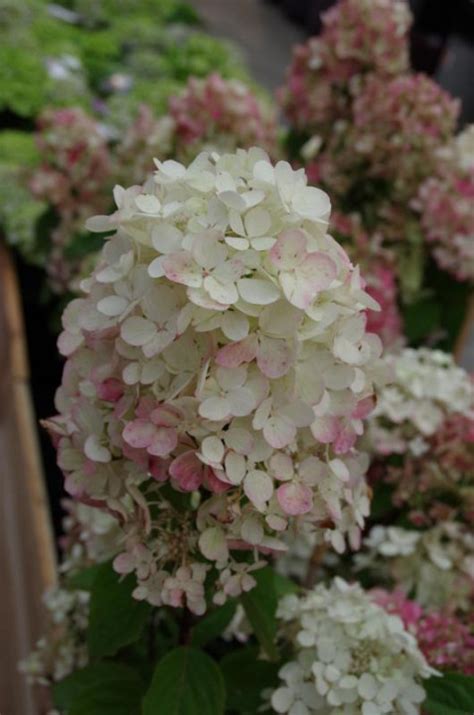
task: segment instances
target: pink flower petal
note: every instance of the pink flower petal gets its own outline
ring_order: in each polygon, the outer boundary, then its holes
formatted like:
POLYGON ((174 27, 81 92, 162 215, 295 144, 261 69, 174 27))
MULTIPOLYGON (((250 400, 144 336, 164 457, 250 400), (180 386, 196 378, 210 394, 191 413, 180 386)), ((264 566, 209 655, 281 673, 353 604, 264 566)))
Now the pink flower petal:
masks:
POLYGON ((114 403, 118 401, 122 396, 124 392, 124 387, 122 382, 116 378, 109 378, 100 383, 97 387, 97 394, 99 398, 105 401, 114 403))
POLYGON ((341 423, 338 433, 337 437, 333 444, 334 450, 336 454, 343 454, 351 450, 355 443, 357 439, 357 435, 353 428, 348 424, 342 425, 341 423))
POLYGON ((223 367, 232 368, 238 367, 243 363, 251 362, 256 356, 257 352, 257 340, 255 335, 250 335, 242 340, 226 345, 217 352, 215 360, 217 364, 223 367))
POLYGON ((294 482, 283 484, 278 488, 276 493, 278 501, 282 509, 287 515, 294 516, 304 514, 310 511, 313 505, 313 496, 310 488, 303 484, 294 482))
POLYGON ((202 282, 202 273, 201 269, 196 263, 191 255, 186 251, 178 251, 163 258, 162 262, 162 266, 166 276, 169 280, 178 283, 183 284, 192 288, 197 288, 201 286, 202 282))
POLYGON ((150 457, 148 466, 148 470, 154 479, 159 482, 165 482, 168 478, 169 460, 162 459, 158 457, 150 457))
POLYGON ((324 417, 319 417, 311 424, 311 431, 314 437, 320 442, 324 444, 332 443, 336 438, 339 432, 338 425, 338 419, 333 416, 322 416, 324 417))
POLYGON ((261 336, 257 353, 257 364, 263 374, 267 377, 274 379, 279 378, 287 373, 292 363, 292 358, 291 351, 286 341, 277 339, 269 338, 261 336))
POLYGON ((287 446, 292 442, 296 435, 296 426, 290 422, 278 416, 273 416, 268 419, 263 429, 264 437, 268 444, 276 449, 279 449, 287 446))
POLYGON ((171 462, 169 471, 171 476, 181 489, 186 492, 194 491, 201 486, 203 479, 203 465, 196 455, 195 451, 190 450, 180 455, 171 462))
MULTIPOLYGON (((219 479, 219 471, 215 471, 211 468, 207 467, 204 471, 205 471, 204 482, 206 487, 212 492, 218 494, 227 491, 231 485, 219 479)), ((220 473, 225 476, 223 472, 220 473)))
POLYGON ((125 552, 120 554, 114 559, 113 563, 113 567, 116 573, 121 574, 128 574, 133 572, 135 567, 135 560, 130 553, 125 552))
POLYGON ((156 432, 155 426, 147 420, 139 418, 126 425, 122 434, 124 440, 131 446, 135 448, 146 448, 151 444, 156 432))
POLYGON ((307 240, 303 231, 296 229, 291 229, 281 233, 276 242, 269 252, 270 259, 274 266, 281 270, 287 271, 293 269, 301 263, 305 257, 306 251, 307 240))
POLYGON ((156 425, 162 427, 175 427, 179 425, 183 418, 183 414, 181 410, 173 405, 162 404, 153 410, 150 416, 151 421, 156 425))
POLYGON ((164 427, 160 427, 156 429, 155 435, 150 445, 148 446, 147 451, 154 456, 165 457, 169 455, 176 447, 178 442, 178 436, 176 430, 164 427))
POLYGON ((312 302, 319 292, 328 288, 337 274, 337 267, 333 260, 328 256, 321 252, 315 252, 308 255, 302 263, 297 268, 294 275, 294 281, 288 294, 288 287, 283 284, 288 300, 297 307, 303 309, 307 308, 312 302))
POLYGON ((369 396, 358 402, 356 407, 354 411, 352 412, 351 417, 355 419, 366 419, 375 407, 375 401, 373 396, 369 396))

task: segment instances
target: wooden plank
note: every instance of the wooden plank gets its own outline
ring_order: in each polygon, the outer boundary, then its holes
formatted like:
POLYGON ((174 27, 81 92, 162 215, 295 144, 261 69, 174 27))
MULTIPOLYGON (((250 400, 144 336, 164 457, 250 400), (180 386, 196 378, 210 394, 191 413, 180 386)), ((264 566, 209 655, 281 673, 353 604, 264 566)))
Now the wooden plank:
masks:
MULTIPOLYGON (((466 357, 465 354, 467 350, 472 350, 472 343, 474 340, 474 296, 471 295, 464 322, 456 342, 454 353, 455 358, 458 363, 462 363, 466 361, 466 357)), ((465 366, 471 373, 474 369, 474 364, 466 365, 465 366)))
POLYGON ((43 695, 31 690, 17 669, 17 663, 31 651, 44 628, 44 612, 42 606, 42 593, 56 583, 56 566, 54 542, 38 442, 35 418, 28 381, 28 364, 19 292, 13 262, 4 245, 0 244, 0 568, 3 579, 0 600, 0 628, 2 645, 0 659, 0 712, 4 715, 37 715, 44 712, 43 695))

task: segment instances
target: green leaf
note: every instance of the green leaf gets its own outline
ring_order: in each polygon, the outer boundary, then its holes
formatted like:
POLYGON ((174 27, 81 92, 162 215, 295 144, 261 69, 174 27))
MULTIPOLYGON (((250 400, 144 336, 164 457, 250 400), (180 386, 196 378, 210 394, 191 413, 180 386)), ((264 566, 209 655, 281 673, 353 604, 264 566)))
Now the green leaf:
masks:
POLYGON ((64 250, 64 255, 68 260, 81 259, 85 258, 89 254, 97 253, 104 246, 104 234, 99 234, 79 233, 73 235, 70 242, 64 250))
POLYGON ((195 625, 191 633, 191 645, 197 647, 202 647, 208 643, 221 635, 232 619, 236 611, 237 603, 230 600, 222 606, 212 611, 195 625))
POLYGON ((230 653, 221 660, 221 668, 224 678, 228 695, 226 708, 237 711, 241 715, 254 715, 263 703, 261 693, 264 688, 276 687, 278 683, 278 672, 280 664, 258 659, 259 651, 258 646, 251 646, 230 653))
POLYGON ((68 715, 140 715, 140 703, 143 692, 143 684, 137 673, 130 668, 120 663, 102 662, 87 667, 75 672, 53 686, 53 700, 56 707, 62 710, 67 710, 68 715))
POLYGON ((225 703, 225 685, 221 672, 214 660, 204 652, 191 647, 181 646, 172 651, 159 662, 155 670, 151 684, 143 700, 142 715, 223 715, 225 703))
POLYGON ((250 592, 242 595, 241 602, 258 640, 269 658, 274 661, 278 660, 278 649, 276 645, 277 625, 276 611, 279 599, 288 593, 298 590, 295 584, 279 574, 270 567, 266 567, 254 573, 257 584, 250 592))
POLYGON ((148 619, 152 608, 149 604, 132 598, 132 592, 136 584, 135 576, 131 574, 121 581, 119 575, 114 572, 110 563, 105 563, 99 568, 94 581, 91 594, 89 624, 87 635, 87 640, 90 656, 96 658, 113 655, 121 648, 138 640, 148 619))
POLYGON ((416 343, 435 331, 440 322, 440 309, 438 303, 430 298, 422 298, 403 307, 403 316, 405 328, 405 333, 410 344, 416 343))
POLYGON ((68 588, 80 590, 91 591, 96 578, 101 568, 101 564, 94 564, 94 565, 84 569, 68 577, 67 582, 68 588))
POLYGON ((393 492, 394 490, 392 485, 385 484, 384 482, 378 482, 375 486, 371 504, 370 519, 375 522, 381 519, 388 514, 393 511, 393 492))
POLYGON ((445 673, 442 678, 436 677, 430 678, 424 685, 427 692, 427 699, 423 706, 424 710, 431 715, 472 715, 474 712, 474 677, 455 673, 445 673))

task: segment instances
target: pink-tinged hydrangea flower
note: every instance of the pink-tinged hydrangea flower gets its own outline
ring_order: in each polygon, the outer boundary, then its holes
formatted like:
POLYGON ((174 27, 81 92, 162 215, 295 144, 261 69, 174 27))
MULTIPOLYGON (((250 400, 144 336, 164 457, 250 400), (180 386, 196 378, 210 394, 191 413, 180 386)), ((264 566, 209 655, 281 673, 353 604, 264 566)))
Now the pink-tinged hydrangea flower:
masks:
POLYGON ((439 152, 451 138, 455 129, 460 104, 425 75, 403 75, 389 79, 374 73, 367 76, 352 97, 346 117, 332 125, 331 129, 314 158, 308 157, 314 163, 313 174, 336 198, 347 203, 347 196, 357 197, 356 206, 368 211, 364 204, 375 204, 377 208, 377 220, 386 238, 400 240, 407 236, 410 217, 409 202, 416 196, 421 183, 440 169, 442 163, 439 152))
POLYGON ((400 715, 417 715, 426 695, 422 683, 424 679, 439 674, 427 662, 415 639, 398 616, 393 615, 380 606, 358 584, 350 585, 338 577, 327 586, 322 584, 300 596, 292 595, 284 597, 279 604, 277 614, 281 622, 281 637, 294 656, 279 671, 281 685, 271 694, 271 706, 276 713, 315 715, 338 715, 342 713, 355 713, 363 715, 378 715, 382 713, 396 713, 400 715))
POLYGON ((395 263, 392 252, 384 247, 381 233, 376 231, 371 235, 364 229, 361 216, 356 213, 345 215, 335 210, 331 217, 331 227, 336 238, 341 241, 348 251, 353 259, 360 263, 362 272, 366 282, 366 291, 377 303, 382 308, 378 311, 368 309, 367 314, 367 328, 378 335, 381 339, 385 348, 395 351, 404 345, 402 316, 398 306, 399 292, 395 263))
POLYGON ((371 593, 373 600, 388 612, 398 615, 402 620, 406 629, 415 636, 420 650, 432 667, 440 670, 461 672, 467 675, 474 675, 474 635, 471 626, 452 613, 436 610, 425 610, 415 601, 409 600, 402 591, 387 592, 381 589, 374 589, 371 593))
POLYGON ((92 213, 105 210, 109 204, 110 179, 112 163, 107 141, 97 122, 81 109, 46 110, 38 122, 37 142, 42 162, 31 177, 30 186, 33 194, 53 207, 58 216, 58 224, 52 232, 52 250, 47 266, 53 288, 61 293, 71 278, 71 274, 74 269, 73 261, 68 264, 64 257, 64 247, 68 245, 73 234, 81 230, 86 219, 92 213))
POLYGON ((385 347, 393 350, 403 344, 403 332, 402 319, 397 300, 398 294, 395 272, 390 265, 375 261, 366 267, 364 275, 367 282, 366 290, 381 307, 380 312, 369 310, 367 316, 367 329, 380 337, 385 347))
POLYGON ((466 281, 474 281, 474 213, 472 209, 474 201, 474 153, 468 142, 474 131, 470 127, 453 142, 453 146, 448 148, 448 156, 437 176, 430 177, 422 184, 416 197, 412 203, 414 208, 420 213, 421 225, 425 238, 429 243, 435 259, 441 268, 454 275, 457 280, 466 281))
POLYGON ((247 148, 257 145, 273 154, 276 146, 276 115, 262 102, 240 80, 227 80, 214 73, 203 79, 191 77, 182 93, 172 97, 169 102, 169 114, 174 126, 175 157, 182 161, 188 161, 204 150, 233 151, 238 147, 247 148))
POLYGON ((408 509, 408 516, 414 525, 420 527, 443 521, 459 520, 472 523, 474 516, 474 414, 469 416, 455 414, 449 415, 433 435, 424 439, 424 449, 419 453, 406 452, 400 465, 388 465, 376 460, 373 467, 377 474, 394 487, 392 498, 394 505, 408 509))
POLYGON ((356 75, 361 77, 372 71, 387 78, 406 71, 409 65, 408 50, 408 32, 411 21, 407 3, 401 0, 341 0, 333 8, 324 14, 322 34, 317 38, 312 38, 304 45, 296 47, 292 64, 289 68, 285 87, 280 90, 280 99, 286 115, 292 125, 306 132, 321 131, 321 125, 346 117, 350 101, 351 83, 356 75))
POLYGON ((368 78, 362 90, 354 99, 353 120, 348 128, 345 156, 337 158, 339 171, 359 171, 360 164, 364 164, 364 176, 372 178, 383 179, 393 184, 394 196, 402 198, 411 198, 422 180, 436 170, 439 163, 437 150, 449 141, 455 129, 460 104, 429 78, 421 74, 396 77, 390 81, 374 75, 368 78))
POLYGON ((369 493, 365 479, 367 461, 355 448, 374 401, 374 379, 381 350, 380 338, 366 332, 366 308, 377 308, 343 249, 326 233, 330 200, 321 190, 308 186, 304 170, 294 171, 283 161, 274 166, 260 149, 225 155, 201 154, 188 168, 174 161, 157 162, 157 172, 141 186, 114 189, 117 212, 89 220, 91 229, 117 231, 107 239, 96 269, 82 284, 86 294, 66 308, 60 349, 68 358, 57 398, 58 416, 48 421, 66 477, 66 489, 78 500, 110 511, 120 522, 124 547, 114 563, 119 573, 137 573, 136 597, 157 604, 186 606, 198 614, 205 610, 204 582, 214 578, 214 598, 219 602, 254 585, 250 572, 263 563, 258 555, 286 549, 280 535, 293 523, 304 525, 342 552, 346 537, 355 546, 369 508, 369 493), (242 563, 237 555, 244 549, 254 554, 254 562, 242 563), (250 236, 265 237, 266 243, 253 245, 250 236))

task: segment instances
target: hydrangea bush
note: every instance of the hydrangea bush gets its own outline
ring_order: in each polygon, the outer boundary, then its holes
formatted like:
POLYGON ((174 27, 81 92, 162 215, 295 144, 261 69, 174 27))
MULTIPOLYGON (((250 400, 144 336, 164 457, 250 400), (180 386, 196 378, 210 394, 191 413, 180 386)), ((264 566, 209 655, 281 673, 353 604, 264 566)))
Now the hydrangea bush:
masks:
MULTIPOLYGON (((311 181, 331 193, 336 210, 352 220, 355 214, 367 239, 372 264, 388 260, 394 271, 398 303, 402 309, 408 342, 415 344, 428 337, 445 349, 452 349, 467 312, 472 281, 472 162, 458 158, 469 154, 470 139, 459 138, 459 148, 452 149, 460 105, 427 76, 409 72, 408 37, 411 20, 407 2, 367 2, 363 0, 340 0, 323 18, 322 34, 296 49, 284 86, 280 92, 280 102, 290 126, 285 139, 287 152, 296 164, 306 166, 311 181)), ((352 259, 359 261, 359 248, 352 233, 348 234, 348 252, 352 259)))
MULTIPOLYGON (((57 415, 44 422, 54 441, 68 494, 58 586, 47 595, 48 630, 22 668, 30 682, 47 686, 56 715, 250 715, 258 712, 334 715, 467 715, 474 711, 473 645, 474 543, 470 528, 474 511, 474 386, 471 378, 446 352, 404 345, 453 343, 471 278, 473 129, 453 138, 457 104, 425 76, 409 74, 407 41, 411 18, 403 0, 343 0, 325 15, 322 36, 297 49, 280 99, 290 126, 284 147, 278 147, 275 112, 240 80, 228 52, 215 41, 175 25, 196 20, 179 2, 132 2, 73 0, 71 33, 83 36, 79 65, 59 42, 46 71, 94 77, 94 92, 109 97, 90 115, 81 109, 49 110, 39 118, 38 159, 29 159, 31 196, 27 207, 21 193, 7 206, 37 262, 46 254, 52 289, 80 293, 65 309, 59 347, 66 364, 56 399, 57 415), (89 18, 91 33, 75 26, 75 18, 89 18), (48 207, 28 233, 23 225, 48 207), (278 160, 286 151, 295 165, 278 160)), ((40 32, 47 36, 52 23, 42 18, 40 32)))

